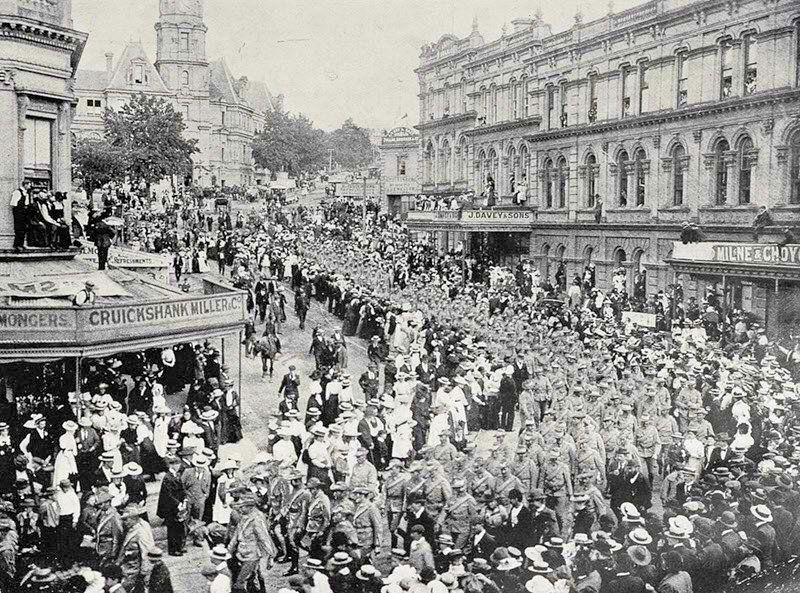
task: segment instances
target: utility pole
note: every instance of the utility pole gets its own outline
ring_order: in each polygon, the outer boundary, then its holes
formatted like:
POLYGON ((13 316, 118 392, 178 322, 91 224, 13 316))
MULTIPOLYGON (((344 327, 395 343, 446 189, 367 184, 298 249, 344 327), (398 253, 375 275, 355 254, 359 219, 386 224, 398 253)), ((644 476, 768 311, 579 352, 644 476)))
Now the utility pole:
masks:
POLYGON ((333 149, 328 149, 329 155, 329 164, 328 173, 330 174, 332 171, 332 155, 333 149))
POLYGON ((363 178, 363 187, 362 198, 363 196, 362 205, 362 222, 364 237, 366 240, 367 232, 367 226, 366 222, 367 220, 367 178, 365 175, 363 178))

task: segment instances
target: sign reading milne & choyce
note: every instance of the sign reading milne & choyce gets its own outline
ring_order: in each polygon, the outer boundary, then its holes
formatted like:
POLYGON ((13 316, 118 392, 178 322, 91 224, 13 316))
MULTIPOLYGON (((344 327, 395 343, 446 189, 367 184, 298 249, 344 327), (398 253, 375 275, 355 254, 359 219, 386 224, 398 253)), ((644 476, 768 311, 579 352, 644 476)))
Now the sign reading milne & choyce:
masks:
POLYGON ((714 243, 713 248, 713 261, 730 263, 763 264, 800 265, 800 244, 792 244, 781 246, 774 244, 760 244, 714 243))

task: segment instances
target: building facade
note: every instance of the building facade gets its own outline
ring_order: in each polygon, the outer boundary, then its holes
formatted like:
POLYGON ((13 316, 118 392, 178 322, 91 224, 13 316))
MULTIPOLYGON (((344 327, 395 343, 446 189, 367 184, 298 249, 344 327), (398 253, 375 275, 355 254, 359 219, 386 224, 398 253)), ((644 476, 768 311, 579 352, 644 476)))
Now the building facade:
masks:
POLYGON ((416 196, 422 190, 418 173, 420 136, 415 130, 405 127, 396 127, 382 134, 377 144, 378 148, 378 162, 383 206, 390 214, 404 218, 416 196))
POLYGON ((87 38, 86 34, 73 30, 70 0, 43 2, 39 0, 0 0, 0 27, 3 31, 0 41, 0 146, 0 193, 5 203, 0 210, 0 251, 10 249, 13 243, 13 222, 11 208, 7 205, 12 193, 26 179, 36 186, 66 192, 71 188, 71 152, 69 131, 75 105, 74 76, 87 38))
MULTIPOLYGON (((521 190, 527 197, 530 225, 516 221, 513 230, 530 232, 522 250, 552 279, 558 260, 566 262, 569 279, 594 263, 599 287, 609 287, 614 268, 627 267, 629 283, 637 272, 646 271, 651 294, 680 279, 688 296, 722 284, 725 269, 680 275, 668 262, 683 221, 699 222, 708 240, 753 242, 752 226, 760 207, 767 206, 776 225, 797 225, 800 212, 800 4, 771 0, 655 0, 586 24, 579 13, 571 29, 554 34, 541 17, 515 20, 499 39, 486 44, 474 23, 472 33, 462 40, 449 35, 423 48, 417 73, 419 80, 422 188, 424 192, 485 191, 490 176, 501 199, 521 190)), ((738 274, 724 280, 732 304, 768 316, 766 303, 773 287, 762 278, 738 274)), ((412 229, 437 231, 444 246, 483 230, 457 217, 438 221, 445 213, 416 213, 410 223, 412 229)), ((780 240, 773 225, 760 240, 780 240)))
POLYGON ((265 114, 273 108, 273 99, 265 84, 244 77, 234 78, 223 59, 209 61, 206 55, 206 38, 208 29, 204 22, 202 0, 160 0, 159 19, 156 24, 157 52, 155 64, 151 62, 140 42, 129 42, 116 62, 112 53, 106 54, 106 69, 102 71, 79 70, 75 89, 79 99, 73 128, 74 138, 101 138, 103 134, 103 114, 106 107, 118 109, 134 95, 141 93, 167 99, 184 117, 187 137, 197 139, 199 151, 193 157, 192 181, 199 186, 230 185, 246 186, 268 181, 268 172, 255 166, 252 156, 251 145, 254 137, 265 126, 265 114))

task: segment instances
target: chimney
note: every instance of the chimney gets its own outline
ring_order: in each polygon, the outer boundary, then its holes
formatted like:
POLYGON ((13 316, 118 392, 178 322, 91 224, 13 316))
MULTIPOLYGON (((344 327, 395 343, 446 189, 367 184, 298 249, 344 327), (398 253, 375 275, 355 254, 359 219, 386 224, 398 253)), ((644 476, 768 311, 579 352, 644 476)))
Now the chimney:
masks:
POLYGON ((113 63, 114 53, 110 52, 105 53, 106 63, 106 68, 107 78, 110 83, 113 70, 113 63))

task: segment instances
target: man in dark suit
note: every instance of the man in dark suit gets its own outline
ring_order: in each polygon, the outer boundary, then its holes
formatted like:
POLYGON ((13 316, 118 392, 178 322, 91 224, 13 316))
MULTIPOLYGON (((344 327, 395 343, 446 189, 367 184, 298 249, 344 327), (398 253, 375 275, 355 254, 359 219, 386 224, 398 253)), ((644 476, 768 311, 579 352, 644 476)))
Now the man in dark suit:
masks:
POLYGON ((397 529, 397 534, 403 537, 405 550, 409 552, 411 543, 410 530, 415 525, 421 525, 424 529, 424 537, 432 546, 436 546, 435 531, 435 518, 431 517, 425 509, 425 499, 424 495, 416 494, 410 497, 408 503, 408 508, 405 514, 404 521, 405 525, 397 529))
POLYGON ((184 554, 185 538, 185 520, 186 496, 183 484, 178 472, 182 464, 178 458, 169 458, 168 463, 168 470, 164 475, 161 486, 157 508, 157 516, 164 520, 167 530, 168 553, 172 556, 179 556, 184 554))
POLYGON ((423 354, 420 360, 420 364, 416 367, 415 371, 418 381, 430 386, 435 378, 435 370, 430 364, 429 358, 427 354, 423 354))
POLYGON ((216 453, 219 446, 219 433, 216 422, 219 416, 219 412, 215 410, 210 406, 205 406, 203 411, 200 415, 200 425, 203 430, 203 437, 206 447, 212 450, 216 453))
POLYGON ((542 543, 551 537, 558 534, 558 521, 555 511, 546 506, 546 496, 542 490, 538 488, 533 488, 529 494, 529 507, 531 510, 531 523, 530 532, 528 538, 529 545, 537 545, 542 543))
POLYGON ((517 393, 521 393, 523 383, 530 378, 530 373, 522 355, 518 354, 515 362, 513 366, 513 371, 512 376, 517 388, 517 393))
POLYGON ((718 467, 728 466, 732 457, 728 444, 728 433, 723 432, 716 436, 717 442, 710 455, 707 467, 707 471, 711 472, 718 467))
POLYGON ((508 495, 510 505, 509 512, 504 533, 506 540, 503 545, 512 546, 522 550, 526 548, 530 539, 532 524, 532 515, 530 509, 523 504, 523 495, 518 489, 512 489, 508 495))
POLYGON ((296 398, 299 394, 299 390, 300 378, 294 365, 289 365, 289 371, 283 378, 278 392, 286 397, 293 394, 296 398))
POLYGON ((500 429, 510 433, 513 428, 515 410, 519 400, 519 392, 516 384, 513 378, 513 367, 510 365, 503 369, 503 375, 501 379, 499 389, 500 423, 500 429))
POLYGON ((614 512, 620 517, 620 507, 622 503, 629 502, 633 504, 643 513, 651 507, 651 488, 648 479, 641 474, 639 464, 636 460, 631 459, 627 463, 625 470, 621 473, 619 477, 613 480, 609 480, 609 489, 611 496, 611 500, 617 503, 613 507, 614 512))
POLYGON ((100 438, 97 432, 92 426, 91 419, 87 416, 82 416, 78 422, 79 428, 75 434, 75 438, 77 445, 77 449, 76 462, 78 470, 78 476, 82 491, 86 491, 90 490, 93 484, 93 478, 98 466, 98 452, 101 443, 100 438))
POLYGON ((486 531, 482 521, 478 519, 473 525, 473 531, 471 540, 469 543, 469 552, 468 556, 470 561, 479 558, 488 559, 498 546, 497 539, 486 531))

